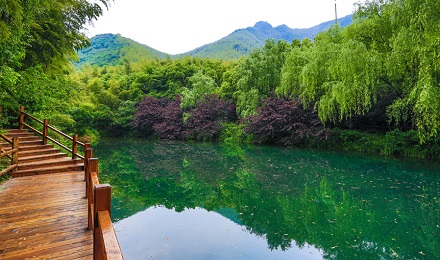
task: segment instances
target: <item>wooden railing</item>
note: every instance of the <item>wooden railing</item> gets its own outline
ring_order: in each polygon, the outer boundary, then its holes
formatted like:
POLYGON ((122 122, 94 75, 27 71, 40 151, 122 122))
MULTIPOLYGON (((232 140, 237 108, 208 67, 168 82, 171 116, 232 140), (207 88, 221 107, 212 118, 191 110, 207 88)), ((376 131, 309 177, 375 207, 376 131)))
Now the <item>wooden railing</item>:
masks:
POLYGON ((85 169, 86 191, 86 196, 88 199, 88 226, 89 230, 93 230, 94 255, 94 259, 123 259, 122 255, 112 223, 111 218, 111 186, 108 184, 99 184, 98 173, 98 158, 92 158, 93 149, 89 148, 85 152, 85 169))
POLYGON ((119 244, 111 220, 111 186, 108 184, 100 184, 98 177, 98 158, 93 158, 93 150, 88 143, 84 144, 78 141, 78 136, 74 134, 72 138, 50 125, 48 119, 40 120, 25 112, 23 106, 20 107, 19 126, 20 130, 26 127, 35 132, 43 136, 43 144, 47 144, 48 140, 69 151, 72 155, 72 159, 79 158, 84 159, 84 178, 86 185, 86 196, 88 200, 88 229, 93 231, 93 255, 94 259, 123 259, 119 244), (50 137, 48 134, 49 129, 66 138, 72 142, 72 150, 58 141, 50 137), (25 123, 25 116, 43 125, 43 131, 41 132, 29 125, 25 123), (84 147, 84 156, 78 155, 78 145, 84 147))
POLYGON ((61 131, 50 125, 48 119, 41 120, 37 118, 26 112, 24 106, 20 106, 19 124, 19 128, 21 131, 25 127, 38 134, 42 136, 43 144, 47 144, 49 141, 68 151, 72 155, 72 159, 78 158, 85 159, 82 155, 78 153, 78 146, 82 146, 84 150, 87 149, 87 144, 81 143, 83 142, 78 141, 78 135, 74 134, 72 137, 66 134, 61 131), (49 136, 49 130, 51 130, 63 137, 72 142, 72 148, 68 147, 59 141, 49 136), (25 117, 26 117, 42 125, 42 131, 40 131, 25 122, 25 117))
POLYGON ((0 134, 0 138, 4 140, 12 146, 12 148, 8 150, 0 149, 0 162, 4 156, 5 156, 11 159, 11 161, 10 166, 9 166, 4 169, 0 171, 0 176, 1 176, 11 171, 16 171, 18 166, 18 148, 19 138, 17 137, 13 138, 9 138, 3 134, 0 134))

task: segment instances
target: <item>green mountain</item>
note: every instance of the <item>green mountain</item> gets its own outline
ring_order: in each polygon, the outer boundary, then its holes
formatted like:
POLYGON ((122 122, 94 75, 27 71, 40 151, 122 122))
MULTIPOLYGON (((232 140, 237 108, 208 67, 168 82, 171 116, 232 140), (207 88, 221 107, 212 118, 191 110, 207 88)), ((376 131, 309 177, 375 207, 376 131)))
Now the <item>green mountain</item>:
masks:
POLYGON ((123 37, 119 34, 115 35, 111 34, 104 34, 100 35, 97 35, 91 38, 91 46, 82 50, 78 51, 79 61, 74 63, 74 66, 78 68, 88 64, 101 66, 122 64, 126 58, 131 62, 137 62, 137 61, 153 59, 157 58, 162 59, 167 57, 167 54, 156 50, 148 46, 139 43, 130 39, 123 37))
MULTIPOLYGON (((313 27, 304 29, 292 29, 284 25, 273 27, 269 23, 260 21, 258 22, 252 27, 237 30, 225 37, 215 42, 203 46, 176 56, 196 56, 201 58, 210 57, 208 58, 229 59, 233 59, 248 55, 253 50, 262 47, 267 39, 284 40, 290 42, 295 39, 301 40, 305 38, 313 39, 320 32, 326 30, 336 22, 332 21, 325 22, 313 27)), ((341 27, 346 27, 352 23, 352 15, 349 15, 337 20, 341 27)))
MULTIPOLYGON (((74 63, 75 67, 79 68, 87 64, 101 66, 123 64, 125 59, 131 62, 137 62, 142 60, 159 59, 163 59, 169 56, 175 58, 188 56, 204 58, 225 59, 236 59, 247 55, 252 51, 262 47, 267 39, 284 40, 290 42, 295 39, 301 40, 305 38, 313 39, 318 33, 329 28, 335 21, 329 21, 310 28, 302 29, 292 29, 284 25, 273 27, 268 23, 259 21, 252 27, 237 30, 225 37, 215 42, 200 47, 188 52, 176 55, 169 55, 137 42, 119 35, 107 34, 98 35, 91 38, 91 46, 78 52, 79 61, 74 63)), ((346 27, 352 23, 352 14, 338 20, 341 27, 346 27)))

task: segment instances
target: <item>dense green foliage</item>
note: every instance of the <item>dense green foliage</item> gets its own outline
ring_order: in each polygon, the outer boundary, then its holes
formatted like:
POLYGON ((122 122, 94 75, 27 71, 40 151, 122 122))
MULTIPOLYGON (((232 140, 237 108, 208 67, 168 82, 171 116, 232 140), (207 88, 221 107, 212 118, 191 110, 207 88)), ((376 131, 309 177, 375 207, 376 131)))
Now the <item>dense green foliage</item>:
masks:
MULTIPOLYGON (((127 61, 121 65, 100 68, 96 66, 90 67, 85 67, 75 75, 75 80, 80 87, 83 100, 76 108, 86 111, 90 114, 88 127, 116 135, 128 133, 131 128, 130 124, 136 111, 135 106, 139 104, 144 96, 159 98, 165 97, 172 98, 182 94, 182 99, 187 101, 190 107, 198 100, 210 93, 201 94, 196 91, 204 91, 202 83, 210 82, 214 91, 216 86, 221 85, 223 73, 233 65, 221 61, 193 58, 188 58, 176 60, 169 59, 165 60, 148 60, 133 64, 127 61)), ((181 105, 179 101, 176 108, 180 109, 181 105)))
POLYGON ((8 174, 6 174, 1 176, 0 177, 0 184, 1 184, 11 178, 10 177, 8 174))
POLYGON ((51 0, 7 1, 3 0, 0 3, 0 122, 1 126, 7 126, 16 120, 17 111, 20 105, 26 105, 30 111, 45 111, 49 113, 56 111, 61 114, 66 111, 62 109, 71 98, 76 86, 71 79, 64 76, 71 67, 69 60, 76 55, 76 51, 88 45, 89 41, 84 32, 85 26, 94 20, 102 14, 102 7, 108 6, 109 0, 92 1, 82 0, 57 1, 51 0))
MULTIPOLYGON (((317 34, 313 41, 307 38, 289 41, 268 39, 261 48, 251 51, 247 57, 231 61, 186 56, 173 59, 145 49, 120 36, 102 35, 94 39, 94 47, 84 50, 96 65, 86 65, 76 72, 66 76, 69 67, 63 66, 73 50, 88 43, 77 30, 84 20, 91 20, 101 13, 99 7, 91 4, 90 8, 68 10, 76 20, 62 12, 69 3, 43 7, 54 13, 54 23, 65 21, 75 23, 73 38, 57 45, 49 42, 52 38, 44 34, 45 15, 29 5, 42 3, 35 0, 20 4, 8 3, 8 15, 2 15, 3 37, 0 43, 0 56, 4 61, 0 68, 1 75, 2 125, 15 119, 17 107, 22 104, 66 131, 75 131, 84 136, 96 137, 100 133, 122 135, 137 133, 145 136, 141 127, 132 132, 134 115, 140 111, 140 102, 145 96, 157 100, 166 97, 173 105, 173 109, 161 115, 167 115, 169 129, 184 129, 187 122, 192 123, 192 115, 207 97, 217 96, 219 104, 224 101, 235 106, 238 120, 215 123, 215 133, 200 138, 190 134, 185 137, 207 140, 251 140, 272 143, 289 133, 278 133, 275 137, 258 139, 254 132, 245 130, 251 119, 263 115, 264 101, 269 97, 300 102, 305 111, 316 113, 322 124, 326 127, 361 131, 365 139, 372 134, 399 142, 401 136, 411 136, 411 142, 402 142, 402 146, 427 145, 435 148, 423 154, 427 157, 437 157, 436 149, 439 145, 440 117, 440 65, 439 46, 440 24, 439 5, 438 1, 392 0, 386 1, 376 0, 359 4, 352 23, 346 27, 335 25, 328 30, 317 34), (36 37, 33 29, 40 21, 42 35, 36 37), (7 22, 15 15, 22 24, 7 22), (141 58, 145 50, 152 59, 141 58), (35 52, 35 45, 47 51, 35 52), (138 60, 132 57, 139 54, 138 60), (106 52, 100 53, 105 46, 106 52)), ((273 28, 265 23, 259 23, 252 29, 282 34, 283 28, 273 28)), ((307 125, 287 120, 275 121, 277 129, 293 129, 295 125, 307 125)), ((401 149, 388 146, 377 149, 386 154, 404 154, 414 156, 416 152, 393 152, 401 149)), ((310 146, 328 147, 313 137, 305 143, 310 146)), ((68 31, 54 25, 59 35, 67 37, 68 31)), ((279 102, 274 111, 291 111, 279 102)), ((346 147, 344 137, 335 143, 331 146, 346 147)), ((261 127, 267 131, 259 136, 270 136, 273 129, 261 127)), ((217 115, 214 110, 203 115, 217 115)), ((299 132, 307 132, 307 129, 295 129, 299 132)), ((170 132, 163 137, 176 135, 170 132)), ((87 6, 86 1, 78 1, 87 6)), ((151 129, 145 133, 154 133, 151 129)))
POLYGON ((371 154, 378 154, 386 156, 412 157, 415 158, 426 158, 436 160, 440 160, 440 147, 437 141, 434 140, 421 144, 416 130, 412 130, 404 132, 398 129, 382 134, 363 132, 356 130, 333 128, 329 135, 329 139, 321 142, 315 142, 307 144, 311 147, 335 150, 341 150, 371 154))
POLYGON ((337 27, 317 36, 312 47, 306 50, 292 52, 288 60, 297 60, 301 62, 294 64, 293 69, 299 72, 284 81, 278 92, 292 96, 299 96, 305 104, 314 103, 323 122, 338 122, 370 111, 374 104, 391 97, 385 113, 395 127, 401 127, 408 124, 417 129, 421 142, 438 137, 439 123, 439 72, 438 36, 440 31, 439 1, 416 1, 408 0, 406 1, 372 1, 359 5, 354 24, 343 30, 337 27))

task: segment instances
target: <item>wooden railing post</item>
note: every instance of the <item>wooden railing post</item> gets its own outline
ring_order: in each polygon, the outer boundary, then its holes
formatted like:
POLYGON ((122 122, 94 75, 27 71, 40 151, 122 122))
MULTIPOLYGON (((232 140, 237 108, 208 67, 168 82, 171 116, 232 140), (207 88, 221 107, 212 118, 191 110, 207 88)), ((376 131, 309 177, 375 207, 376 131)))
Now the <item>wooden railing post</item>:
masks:
POLYGON ((88 143, 86 143, 84 149, 84 180, 87 181, 89 175, 88 166, 89 161, 87 160, 93 157, 93 150, 88 143))
POLYGON ((98 159, 96 158, 90 158, 88 159, 86 186, 86 196, 88 199, 88 229, 93 231, 94 227, 94 219, 95 221, 94 212, 94 203, 95 205, 94 198, 94 192, 93 188, 94 188, 93 178, 94 176, 97 180, 98 168, 98 159))
POLYGON ((77 157, 78 149, 78 136, 79 135, 75 134, 73 136, 72 152, 72 159, 75 159, 77 157))
POLYGON ((94 186, 94 199, 95 203, 94 208, 94 212, 93 216, 95 225, 93 237, 94 259, 107 259, 104 245, 103 241, 101 239, 101 234, 102 232, 99 226, 98 215, 98 211, 108 211, 111 215, 111 186, 108 184, 99 184, 94 186))
POLYGON ((23 130, 24 126, 23 124, 24 122, 24 111, 25 107, 24 106, 20 106, 19 122, 19 129, 22 130, 23 130))
POLYGON ((96 158, 89 158, 88 161, 87 171, 86 188, 87 196, 89 199, 89 201, 92 201, 93 197, 92 195, 93 189, 93 185, 91 177, 91 173, 96 172, 94 173, 98 173, 98 159, 96 158))
MULTIPOLYGON (((108 184, 99 184, 94 186, 94 192, 95 212, 95 217, 97 217, 97 212, 106 210, 109 211, 111 217, 111 186, 108 184)), ((94 222, 97 223, 99 222, 94 222)))
POLYGON ((87 141, 85 141, 84 145, 84 149, 88 149, 92 147, 91 146, 89 142, 87 141))
MULTIPOLYGON (((13 153, 12 162, 13 165, 18 165, 18 151, 19 139, 20 138, 17 137, 13 138, 12 150, 13 149, 17 150, 13 153)), ((16 167, 11 171, 16 172, 18 169, 18 167, 16 167)))
POLYGON ((43 144, 46 145, 47 145, 48 135, 48 131, 49 119, 44 119, 43 128, 43 144))
POLYGON ((86 186, 85 193, 86 199, 89 195, 87 194, 89 194, 90 170, 90 164, 89 159, 91 159, 93 155, 93 149, 91 148, 87 148, 86 150, 85 148, 84 159, 84 179, 86 182, 86 186))

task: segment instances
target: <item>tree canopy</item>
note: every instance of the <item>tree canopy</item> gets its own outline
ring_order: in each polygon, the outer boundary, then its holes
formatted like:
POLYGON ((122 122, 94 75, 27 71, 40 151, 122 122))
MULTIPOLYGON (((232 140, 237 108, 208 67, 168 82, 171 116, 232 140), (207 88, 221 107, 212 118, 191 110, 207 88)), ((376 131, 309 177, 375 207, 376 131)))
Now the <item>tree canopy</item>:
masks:
POLYGON ((439 49, 440 40, 440 2, 425 0, 420 1, 412 0, 376 0, 358 4, 353 25, 343 29, 336 26, 318 35, 310 49, 293 49, 287 59, 284 70, 282 83, 277 91, 280 95, 297 96, 307 105, 314 104, 323 122, 338 122, 356 115, 363 115, 369 111, 376 102, 385 96, 393 95, 394 99, 388 106, 386 113, 390 123, 397 125, 407 123, 413 124, 417 128, 421 142, 437 137, 440 129, 439 49))
POLYGON ((37 109, 34 104, 41 106, 48 105, 54 101, 51 96, 56 95, 54 88, 64 93, 63 79, 53 79, 66 72, 70 64, 70 60, 76 55, 75 51, 88 45, 89 41, 84 32, 86 26, 102 14, 102 9, 107 7, 110 0, 89 1, 85 0, 66 0, 62 1, 50 0, 8 1, 0 0, 0 97, 2 101, 1 108, 3 123, 7 122, 7 111, 17 109, 18 104, 33 104, 33 109, 37 109))
MULTIPOLYGON (((74 73, 68 62, 78 49, 89 43, 83 32, 84 25, 96 19, 108 4, 109 0, 94 1, 78 0, 57 1, 53 0, 1 1, 0 16, 0 89, 2 124, 8 124, 20 103, 36 111, 53 112, 53 118, 64 127, 85 134, 98 130, 115 134, 125 132, 131 128, 137 113, 141 112, 148 118, 153 115, 141 106, 154 107, 160 111, 163 125, 156 124, 157 130, 146 124, 146 132, 169 137, 176 135, 171 130, 190 132, 195 120, 209 126, 208 119, 216 120, 222 108, 235 108, 238 118, 215 123, 215 134, 190 134, 210 141, 218 136, 219 125, 233 137, 243 136, 252 119, 257 119, 261 129, 271 131, 268 119, 273 116, 273 127, 293 130, 297 117, 291 117, 292 113, 309 113, 309 118, 319 118, 320 122, 313 125, 321 129, 321 124, 334 128, 366 130, 383 134, 388 132, 416 134, 420 142, 438 144, 440 127, 440 15, 440 2, 425 0, 379 0, 363 1, 357 5, 353 23, 343 28, 337 24, 309 39, 288 41, 268 39, 262 48, 252 51, 248 57, 232 61, 186 57, 168 57, 137 61, 126 59, 115 64, 84 65, 74 73), (283 116, 292 120, 278 120, 283 116), (268 100, 272 100, 271 106, 266 105, 268 100)), ((256 137, 252 130, 248 135, 256 137)))

